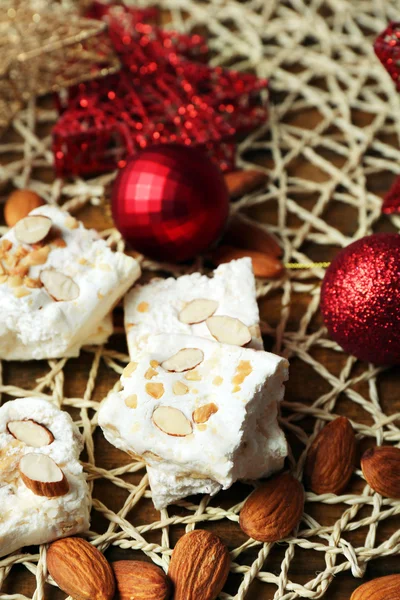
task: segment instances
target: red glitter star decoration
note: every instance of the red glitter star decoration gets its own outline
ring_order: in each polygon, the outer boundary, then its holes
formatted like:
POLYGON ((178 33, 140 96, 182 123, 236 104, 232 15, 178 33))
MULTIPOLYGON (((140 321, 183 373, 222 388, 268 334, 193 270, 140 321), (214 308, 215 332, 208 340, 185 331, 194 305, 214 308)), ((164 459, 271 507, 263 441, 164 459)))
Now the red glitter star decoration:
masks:
POLYGON ((53 148, 56 172, 59 176, 89 174, 109 171, 126 164, 126 157, 145 147, 159 143, 177 143, 203 147, 224 171, 234 169, 235 146, 234 136, 266 122, 268 114, 262 95, 267 90, 267 81, 254 76, 216 67, 212 68, 200 61, 207 58, 208 50, 203 38, 198 35, 182 35, 142 22, 154 19, 158 14, 154 9, 138 10, 119 5, 105 5, 95 2, 89 14, 90 18, 103 18, 108 24, 110 37, 123 66, 122 70, 117 74, 70 88, 65 107, 59 106, 62 113, 53 131, 53 148))

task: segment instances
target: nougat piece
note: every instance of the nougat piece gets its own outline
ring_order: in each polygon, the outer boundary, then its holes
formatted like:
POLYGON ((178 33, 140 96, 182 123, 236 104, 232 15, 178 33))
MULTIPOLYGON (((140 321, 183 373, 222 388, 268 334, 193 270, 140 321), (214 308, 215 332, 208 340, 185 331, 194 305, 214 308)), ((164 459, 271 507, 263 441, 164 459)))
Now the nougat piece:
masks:
POLYGON ((284 382, 288 376, 288 361, 270 353, 209 340, 194 336, 161 334, 149 338, 147 347, 136 348, 121 378, 123 390, 110 395, 101 406, 98 417, 105 436, 111 444, 146 461, 155 507, 161 508, 188 495, 201 492, 215 494, 222 488, 226 489, 239 479, 257 479, 281 468, 287 453, 286 439, 277 422, 278 404, 284 396, 284 382))
POLYGON ((91 499, 85 475, 79 461, 79 455, 83 448, 82 436, 69 415, 44 399, 29 397, 6 402, 0 409, 0 557, 13 552, 24 546, 50 542, 58 538, 72 535, 88 530, 91 504, 91 499))
POLYGON ((92 343, 103 344, 112 332, 112 323, 109 313, 117 302, 140 276, 140 267, 136 260, 120 252, 113 252, 94 230, 88 230, 72 216, 54 206, 43 206, 32 211, 29 216, 17 223, 0 241, 0 359, 16 360, 43 359, 77 356, 83 345, 92 343))
POLYGON ((250 257, 218 266, 211 277, 195 273, 177 278, 155 279, 144 285, 137 285, 125 296, 125 325, 130 356, 134 355, 136 347, 145 345, 149 336, 162 333, 185 334, 215 339, 208 326, 210 317, 224 315, 240 321, 250 329, 251 339, 248 346, 258 349, 264 349, 259 326, 259 311, 256 298, 255 280, 250 257))

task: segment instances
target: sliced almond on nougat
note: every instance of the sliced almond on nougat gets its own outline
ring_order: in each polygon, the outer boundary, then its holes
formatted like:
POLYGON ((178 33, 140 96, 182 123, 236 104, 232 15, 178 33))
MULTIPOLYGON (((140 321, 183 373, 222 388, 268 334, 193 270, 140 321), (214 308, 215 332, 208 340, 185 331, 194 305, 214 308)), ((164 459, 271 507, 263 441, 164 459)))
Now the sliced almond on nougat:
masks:
POLYGON ((36 448, 49 445, 54 441, 54 436, 44 425, 40 424, 33 420, 29 419, 30 420, 23 420, 9 421, 7 425, 7 429, 12 436, 18 440, 23 442, 28 445, 36 448))
POLYGON ((63 472, 54 461, 53 459, 46 455, 37 453, 30 453, 23 456, 19 463, 19 470, 23 481, 28 488, 36 495, 50 497, 57 497, 65 495, 69 489, 69 484, 63 472))
POLYGON ((222 316, 214 316, 207 319, 206 323, 209 330, 213 337, 220 342, 239 346, 243 346, 251 341, 251 334, 248 327, 238 319, 232 317, 220 315, 222 316))
POLYGON ((56 301, 72 301, 78 298, 80 291, 79 286, 69 277, 60 272, 48 269, 49 270, 43 270, 40 275, 40 279, 49 295, 56 301))
POLYGON ((195 423, 199 424, 206 423, 212 415, 218 412, 218 407, 214 403, 210 403, 197 408, 194 412, 192 416, 195 423))
POLYGON ((39 242, 46 238, 49 233, 52 226, 52 222, 50 218, 40 215, 28 216, 17 222, 14 229, 17 240, 22 243, 30 244, 34 244, 39 242))
POLYGON ((179 321, 186 324, 194 324, 203 322, 214 314, 218 307, 218 302, 213 300, 205 299, 195 299, 190 302, 183 308, 179 314, 179 321))
POLYGON ((182 372, 193 369, 201 363, 204 359, 204 355, 201 349, 193 348, 183 348, 174 355, 168 359, 162 362, 161 366, 166 370, 172 372, 182 372))
POLYGON ((159 406, 153 413, 153 422, 160 430, 169 435, 179 437, 184 437, 192 433, 192 424, 181 411, 175 408, 167 406, 159 406))

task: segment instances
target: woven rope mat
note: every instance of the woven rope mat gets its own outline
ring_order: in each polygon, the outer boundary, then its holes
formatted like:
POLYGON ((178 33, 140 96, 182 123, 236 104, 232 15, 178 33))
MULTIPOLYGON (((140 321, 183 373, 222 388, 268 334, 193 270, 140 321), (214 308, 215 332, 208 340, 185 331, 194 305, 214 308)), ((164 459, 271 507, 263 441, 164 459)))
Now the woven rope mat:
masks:
MULTIPOLYGON (((241 142, 238 152, 240 166, 249 167, 260 151, 264 156, 262 168, 270 175, 266 190, 246 196, 231 206, 233 211, 243 211, 259 221, 261 206, 269 211, 272 230, 281 238, 286 260, 304 262, 329 259, 328 252, 371 232, 380 215, 381 199, 374 191, 375 177, 400 173, 400 100, 390 79, 373 54, 372 41, 390 20, 400 17, 400 1, 375 0, 251 0, 243 3, 235 0, 166 0, 160 5, 171 13, 171 28, 207 31, 215 64, 254 70, 261 76, 270 78, 272 101, 270 122, 241 142), (351 215, 345 230, 336 228, 339 212, 351 215), (312 127, 304 128, 304 114, 314 114, 312 127)), ((324 270, 288 272, 280 281, 258 283, 258 296, 262 299, 263 329, 274 350, 291 358, 291 380, 304 380, 304 395, 293 397, 289 381, 281 422, 295 451, 290 458, 294 472, 301 477, 306 449, 322 426, 339 414, 349 414, 359 440, 375 443, 400 443, 399 415, 383 409, 378 386, 384 370, 360 364, 344 354, 328 337, 318 318, 319 289, 324 270), (268 315, 275 310, 280 317, 268 323, 268 315)), ((363 577, 368 560, 400 552, 400 531, 388 526, 380 533, 380 526, 400 513, 400 502, 384 499, 370 490, 358 469, 347 494, 340 496, 307 494, 305 513, 297 532, 280 546, 280 571, 270 572, 269 558, 276 548, 249 540, 232 550, 232 572, 237 574, 236 596, 221 593, 220 599, 244 599, 254 578, 274 585, 271 599, 322 598, 336 574, 350 569, 355 577, 363 577), (300 551, 323 555, 322 568, 310 581, 300 583, 292 567, 300 551), (316 504, 336 505, 337 519, 316 520, 313 509, 316 504), (351 532, 362 531, 362 545, 353 544, 351 532), (251 549, 254 562, 245 560, 251 549)), ((65 396, 69 360, 43 362, 41 375, 24 389, 7 383, 10 366, 4 363, 0 389, 4 399, 28 395, 46 397, 61 406, 76 409, 73 413, 85 437, 87 454, 85 466, 91 484, 101 479, 126 491, 126 501, 115 511, 94 497, 94 511, 107 521, 102 535, 91 530, 88 538, 103 551, 111 545, 124 549, 140 550, 167 571, 171 552, 169 536, 175 525, 186 525, 188 530, 228 519, 237 524, 239 511, 250 488, 244 486, 238 504, 219 506, 220 499, 198 498, 198 505, 185 501, 158 514, 153 522, 135 527, 135 506, 151 495, 142 463, 124 461, 124 466, 107 470, 96 466, 97 420, 98 400, 105 396, 128 360, 128 356, 109 347, 84 350, 92 360, 85 387, 72 397, 65 396), (147 541, 151 531, 159 534, 157 543, 147 541), (104 381, 113 382, 104 390, 104 381)), ((113 174, 86 180, 44 182, 37 174, 52 166, 49 130, 57 115, 33 101, 13 121, 10 133, 0 143, 0 182, 34 189, 50 203, 60 203, 79 215, 79 208, 88 203, 99 206, 113 174)), ((46 548, 41 546, 39 555, 17 553, 0 561, 0 591, 13 576, 13 566, 21 563, 37 578, 33 600, 45 599, 46 548)), ((103 232, 109 243, 123 250, 123 242, 114 230, 103 232)), ((0 593, 1 600, 26 599, 21 593, 0 593)), ((143 262, 144 269, 157 270, 155 263, 143 262)), ((400 219, 392 217, 392 224, 399 229, 400 219)), ((199 260, 193 269, 202 268, 199 260)), ((175 275, 179 270, 167 267, 175 275)))

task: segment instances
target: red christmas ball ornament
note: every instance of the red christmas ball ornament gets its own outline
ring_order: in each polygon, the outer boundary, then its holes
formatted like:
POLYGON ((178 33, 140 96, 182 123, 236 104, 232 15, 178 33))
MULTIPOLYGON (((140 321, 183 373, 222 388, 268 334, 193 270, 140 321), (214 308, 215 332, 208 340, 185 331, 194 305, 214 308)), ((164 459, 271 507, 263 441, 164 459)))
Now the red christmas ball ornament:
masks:
POLYGON ((344 350, 362 360, 384 365, 400 365, 400 234, 375 234, 356 241, 341 251, 328 268, 323 281, 321 293, 321 311, 330 335, 344 350))
POLYGON ((218 239, 222 232, 227 219, 229 210, 229 195, 222 173, 202 151, 181 145, 159 145, 144 150, 129 159, 118 175, 112 190, 112 213, 116 226, 126 240, 130 242, 135 249, 156 260, 178 262, 188 260, 205 251, 218 239))

